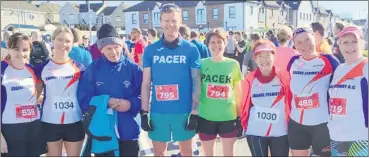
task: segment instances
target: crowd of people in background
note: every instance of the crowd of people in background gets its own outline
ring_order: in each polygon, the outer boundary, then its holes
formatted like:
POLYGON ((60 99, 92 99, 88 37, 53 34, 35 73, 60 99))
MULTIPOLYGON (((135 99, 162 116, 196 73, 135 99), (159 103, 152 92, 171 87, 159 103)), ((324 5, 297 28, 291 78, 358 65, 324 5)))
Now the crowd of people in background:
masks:
POLYGON ((198 133, 205 156, 214 156, 214 144, 218 134, 221 138, 224 156, 232 156, 236 138, 246 135, 252 156, 269 156, 269 149, 272 156, 288 156, 290 148, 293 156, 308 156, 310 147, 314 155, 325 156, 368 156, 368 68, 367 59, 363 57, 363 35, 358 28, 336 23, 334 31, 335 39, 325 37, 326 29, 318 22, 314 22, 309 27, 295 28, 288 26, 277 29, 268 30, 264 36, 258 33, 249 34, 243 31, 226 31, 219 29, 213 29, 208 32, 198 32, 181 23, 181 9, 173 4, 166 4, 162 8, 160 17, 164 35, 159 35, 156 29, 151 28, 144 32, 139 28, 132 28, 128 37, 119 35, 112 25, 105 24, 97 31, 97 43, 89 43, 90 39, 77 29, 60 26, 52 33, 52 44, 44 43, 40 32, 32 32, 30 36, 18 33, 12 28, 4 32, 1 54, 1 101, 2 112, 1 149, 2 156, 39 156, 47 151, 47 156, 62 156, 63 144, 68 156, 80 156, 86 132, 88 137, 83 157, 93 153, 97 156, 138 156, 139 148, 138 140, 140 128, 135 117, 141 115, 141 128, 146 131, 153 142, 155 156, 165 156, 167 144, 170 140, 178 141, 182 156, 192 156, 192 138, 198 133), (112 139, 94 135, 94 133, 105 134, 112 139), (105 120, 106 124, 95 120, 105 120), (107 144, 100 144, 102 139, 107 144))

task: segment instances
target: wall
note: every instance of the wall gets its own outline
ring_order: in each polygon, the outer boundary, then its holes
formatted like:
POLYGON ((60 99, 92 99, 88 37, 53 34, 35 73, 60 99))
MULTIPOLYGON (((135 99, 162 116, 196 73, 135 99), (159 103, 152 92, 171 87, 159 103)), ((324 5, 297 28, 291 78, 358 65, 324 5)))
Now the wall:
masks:
POLYGON ((60 22, 61 24, 65 24, 64 21, 65 21, 69 24, 73 25, 75 24, 79 24, 79 13, 75 11, 69 3, 68 3, 62 7, 59 13, 60 15, 60 22), (69 18, 72 17, 74 18, 69 18))
POLYGON ((245 14, 244 27, 244 31, 251 31, 251 28, 257 28, 258 26, 258 16, 259 6, 257 4, 247 3, 246 1, 245 5, 244 16, 245 14), (251 6, 253 10, 252 15, 251 12, 251 8, 250 8, 251 6))
POLYGON ((207 21, 209 22, 210 28, 213 28, 224 27, 224 5, 220 4, 218 5, 207 5, 207 21), (213 8, 217 8, 218 10, 218 19, 214 19, 212 18, 213 16, 213 8))
MULTIPOLYGON (((147 10, 145 11, 140 11, 139 14, 139 25, 141 29, 148 29, 152 26, 151 22, 152 24, 151 17, 153 15, 149 14, 152 12, 151 11, 147 11, 147 10), (148 23, 144 23, 144 14, 147 14, 148 16, 148 23)), ((129 31, 131 30, 126 30, 129 31)))
POLYGON ((243 21, 244 17, 243 12, 244 14, 243 7, 242 3, 231 3, 229 4, 225 4, 224 7, 224 27, 227 27, 226 30, 242 30, 244 26, 243 25, 243 21), (235 16, 235 18, 229 18, 229 8, 230 6, 234 6, 236 11, 235 16), (227 21, 227 25, 226 23, 227 21))
MULTIPOLYGON (((20 10, 19 13, 19 22, 20 24, 33 25, 39 27, 45 25, 45 14, 41 12, 37 12, 24 10, 20 10)), ((18 13, 16 9, 12 9, 2 8, 1 11, 1 28, 3 28, 5 27, 9 24, 18 24, 18 13)))
POLYGON ((125 9, 125 8, 124 4, 120 4, 112 14, 111 17, 111 22, 113 26, 117 28, 118 27, 124 27, 125 25, 125 18, 123 10, 125 9), (121 17, 121 21, 117 21, 116 18, 116 16, 120 16, 121 17))
MULTIPOLYGON (((84 13, 80 13, 79 16, 79 24, 81 24, 85 25, 85 21, 88 26, 89 24, 89 19, 90 21, 89 13, 87 12, 82 12, 84 13)), ((91 11, 90 13, 91 17, 91 25, 96 25, 97 21, 97 18, 96 13, 91 11)))
POLYGON ((312 9, 311 2, 309 1, 301 1, 301 3, 299 7, 299 10, 297 12, 297 27, 308 27, 313 21, 314 23, 314 15, 312 11, 312 9), (305 20, 302 18, 304 17, 300 18, 301 14, 299 13, 302 13, 302 16, 305 12, 305 20), (308 15, 308 19, 306 19, 306 14, 308 15), (311 19, 310 21, 310 17, 311 15, 311 19))
POLYGON ((131 31, 132 28, 136 27, 140 27, 139 16, 139 12, 137 11, 133 11, 135 12, 125 12, 124 17, 125 15, 125 25, 126 31, 131 31), (132 16, 133 14, 137 15, 135 17, 136 22, 134 25, 132 22, 132 16))

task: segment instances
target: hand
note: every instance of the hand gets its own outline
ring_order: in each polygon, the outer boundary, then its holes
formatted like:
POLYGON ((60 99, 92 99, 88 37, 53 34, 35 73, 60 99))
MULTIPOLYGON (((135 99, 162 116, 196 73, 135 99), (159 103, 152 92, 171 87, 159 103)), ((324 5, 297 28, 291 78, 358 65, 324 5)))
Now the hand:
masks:
POLYGON ((141 113, 141 128, 145 131, 153 131, 153 128, 151 120, 149 121, 148 115, 148 111, 141 110, 140 115, 141 113))
POLYGON ((8 150, 6 141, 2 134, 1 135, 1 153, 8 153, 8 150))
POLYGON ((131 106, 131 105, 130 101, 123 99, 119 99, 118 104, 118 105, 115 109, 120 112, 125 112, 129 110, 131 106))
POLYGON ((115 109, 119 106, 118 102, 119 104, 119 99, 115 98, 111 98, 113 97, 109 98, 109 100, 108 104, 110 108, 115 109))
POLYGON ((241 122, 241 118, 239 117, 237 117, 235 121, 237 121, 235 123, 235 127, 237 131, 237 137, 242 137, 243 135, 243 128, 241 122))
POLYGON ((186 123, 185 128, 188 130, 195 130, 197 129, 198 121, 198 115, 196 114, 190 114, 186 123))

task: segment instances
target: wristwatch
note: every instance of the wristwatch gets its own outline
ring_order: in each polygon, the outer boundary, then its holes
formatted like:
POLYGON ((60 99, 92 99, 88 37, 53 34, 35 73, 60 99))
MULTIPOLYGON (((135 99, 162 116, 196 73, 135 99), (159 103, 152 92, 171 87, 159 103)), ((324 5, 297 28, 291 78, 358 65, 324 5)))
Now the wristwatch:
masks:
POLYGON ((148 113, 148 111, 144 110, 140 110, 140 114, 143 115, 147 115, 148 113))

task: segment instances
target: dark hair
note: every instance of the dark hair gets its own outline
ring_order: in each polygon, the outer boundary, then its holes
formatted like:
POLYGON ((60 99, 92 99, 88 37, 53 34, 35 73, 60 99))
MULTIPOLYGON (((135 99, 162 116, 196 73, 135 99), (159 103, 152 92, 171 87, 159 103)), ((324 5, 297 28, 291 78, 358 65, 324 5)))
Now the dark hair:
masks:
POLYGON ((179 32, 183 38, 187 39, 188 41, 190 38, 191 30, 190 29, 187 25, 183 25, 179 27, 179 32))
POLYGON ((75 28, 71 28, 70 30, 71 30, 73 37, 73 43, 79 43, 77 42, 81 41, 81 34, 79 29, 75 28))
POLYGON ((333 44, 333 39, 331 38, 327 38, 327 41, 330 46, 334 45, 333 44))
POLYGON ((8 28, 8 31, 10 31, 14 32, 15 30, 15 28, 11 26, 11 27, 8 28))
POLYGON ((294 27, 291 25, 287 26, 290 28, 291 28, 292 32, 294 31, 294 27))
POLYGON ((320 35, 323 36, 325 35, 325 29, 322 24, 318 22, 315 22, 311 24, 312 29, 315 34, 316 31, 319 32, 320 35))
POLYGON ((154 37, 157 37, 157 30, 155 28, 151 28, 147 30, 148 34, 149 34, 154 37))
POLYGON ((341 31, 342 31, 345 26, 344 25, 344 24, 337 22, 335 25, 335 27, 341 31))
POLYGON ((210 31, 206 34, 206 38, 205 42, 207 47, 209 44, 210 39, 212 36, 216 36, 222 39, 225 44, 227 41, 226 31, 225 33, 223 30, 218 29, 214 29, 210 31))
POLYGON ((191 31, 191 38, 197 38, 199 35, 200 34, 196 31, 191 31))
POLYGON ((260 35, 258 33, 254 33, 250 35, 250 38, 252 41, 256 41, 261 39, 260 35))
POLYGON ((236 34, 240 36, 241 36, 241 32, 240 31, 237 31, 233 33, 236 34))
POLYGON ((164 4, 161 9, 160 14, 160 20, 163 18, 161 18, 163 14, 164 13, 171 13, 175 12, 179 13, 182 18, 182 11, 176 4, 172 3, 166 3, 168 4, 164 4))
MULTIPOLYGON (((13 49, 18 50, 19 48, 19 43, 21 40, 26 41, 28 42, 30 47, 30 51, 31 51, 33 46, 30 37, 24 34, 20 33, 16 33, 14 34, 9 37, 9 40, 7 44, 7 49, 13 49)), ((6 58, 5 56, 5 59, 10 59, 10 54, 8 54, 6 58)))

